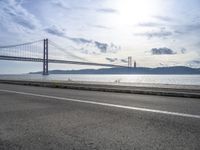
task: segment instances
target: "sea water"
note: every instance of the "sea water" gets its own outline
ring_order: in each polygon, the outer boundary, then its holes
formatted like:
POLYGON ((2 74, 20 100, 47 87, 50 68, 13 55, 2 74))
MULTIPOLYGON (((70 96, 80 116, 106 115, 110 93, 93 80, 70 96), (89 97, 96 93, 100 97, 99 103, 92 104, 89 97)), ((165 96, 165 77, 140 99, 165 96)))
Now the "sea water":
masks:
POLYGON ((25 80, 38 80, 45 81, 56 80, 71 81, 75 81, 104 82, 111 83, 115 82, 119 83, 138 84, 136 83, 143 84, 166 84, 185 85, 200 85, 200 75, 116 75, 118 74, 112 75, 96 75, 88 74, 90 75, 83 74, 85 75, 75 74, 67 74, 65 75, 61 74, 57 75, 57 74, 52 75, 44 76, 37 74, 25 74, 21 75, 0 75, 0 79, 6 79, 25 80))

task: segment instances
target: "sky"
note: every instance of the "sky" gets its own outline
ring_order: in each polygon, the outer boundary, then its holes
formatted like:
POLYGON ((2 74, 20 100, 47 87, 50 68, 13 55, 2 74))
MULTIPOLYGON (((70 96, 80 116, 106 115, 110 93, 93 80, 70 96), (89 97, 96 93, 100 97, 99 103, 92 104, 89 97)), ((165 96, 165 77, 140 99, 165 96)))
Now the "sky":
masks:
MULTIPOLYGON (((187 66, 196 68, 200 66, 200 0, 72 0, 0 0, 0 46, 16 44, 38 40, 47 38, 62 47, 66 53, 60 55, 60 59, 75 60, 79 57, 91 62, 108 63, 127 65, 127 57, 132 55, 132 59, 137 62, 137 66, 144 67, 182 66, 187 66)), ((1 73, 23 73, 31 71, 37 71, 42 69, 42 64, 32 63, 0 61, 1 73)), ((51 65, 49 69, 73 69, 84 68, 79 66, 65 65, 51 65)), ((59 58, 59 52, 53 49, 49 52, 58 53, 59 58)), ((85 66, 86 69, 91 67, 85 66)))

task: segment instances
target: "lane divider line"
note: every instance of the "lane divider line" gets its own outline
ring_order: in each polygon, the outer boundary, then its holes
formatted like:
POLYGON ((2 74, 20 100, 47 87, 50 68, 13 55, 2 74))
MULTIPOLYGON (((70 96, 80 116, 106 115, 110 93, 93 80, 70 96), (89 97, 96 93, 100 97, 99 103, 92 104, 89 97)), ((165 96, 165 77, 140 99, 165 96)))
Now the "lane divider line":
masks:
POLYGON ((139 107, 129 106, 114 104, 99 102, 90 101, 86 100, 76 99, 60 97, 46 95, 30 93, 16 91, 10 90, 0 89, 1 92, 13 93, 17 94, 24 95, 32 96, 45 98, 54 99, 66 101, 76 102, 90 104, 105 106, 119 108, 131 110, 133 110, 147 112, 162 114, 175 116, 184 117, 200 119, 200 115, 196 115, 183 113, 175 112, 165 111, 161 110, 151 109, 139 107))

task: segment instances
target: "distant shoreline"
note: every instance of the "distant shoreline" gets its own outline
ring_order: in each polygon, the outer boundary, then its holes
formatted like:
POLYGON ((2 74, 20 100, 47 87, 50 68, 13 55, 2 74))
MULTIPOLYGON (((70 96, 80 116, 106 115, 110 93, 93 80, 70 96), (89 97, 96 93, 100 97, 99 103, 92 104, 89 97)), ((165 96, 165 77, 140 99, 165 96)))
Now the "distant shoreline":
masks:
MULTIPOLYGON (((49 74, 89 74, 110 75, 118 74, 119 75, 125 75, 123 74, 130 75, 135 75, 133 74, 140 75, 197 75, 199 74, 200 76, 200 68, 193 68, 182 66, 176 66, 172 67, 167 67, 149 68, 144 67, 130 68, 126 67, 122 68, 110 68, 94 69, 90 69, 72 70, 51 70, 50 69, 49 74)), ((30 72, 30 74, 42 74, 42 72, 40 71, 38 72, 30 72)))

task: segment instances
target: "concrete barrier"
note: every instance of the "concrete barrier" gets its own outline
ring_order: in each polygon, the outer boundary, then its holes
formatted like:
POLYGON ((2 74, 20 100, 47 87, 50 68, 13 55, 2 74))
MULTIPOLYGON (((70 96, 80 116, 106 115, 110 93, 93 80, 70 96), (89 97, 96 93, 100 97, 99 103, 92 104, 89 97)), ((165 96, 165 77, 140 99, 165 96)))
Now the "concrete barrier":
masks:
POLYGON ((196 98, 200 98, 200 89, 188 89, 182 88, 184 89, 178 88, 172 88, 152 87, 141 87, 136 86, 112 85, 97 84, 85 83, 73 82, 67 81, 69 82, 55 81, 39 81, 33 80, 35 81, 27 80, 26 81, 20 80, 0 80, 0 83, 9 84, 25 85, 32 86, 39 86, 43 87, 60 88, 71 89, 84 90, 97 91, 108 92, 127 93, 138 94, 153 95, 166 96, 179 97, 196 98))

